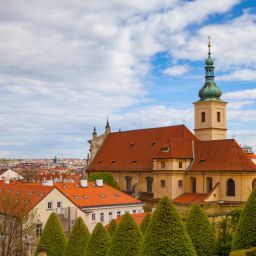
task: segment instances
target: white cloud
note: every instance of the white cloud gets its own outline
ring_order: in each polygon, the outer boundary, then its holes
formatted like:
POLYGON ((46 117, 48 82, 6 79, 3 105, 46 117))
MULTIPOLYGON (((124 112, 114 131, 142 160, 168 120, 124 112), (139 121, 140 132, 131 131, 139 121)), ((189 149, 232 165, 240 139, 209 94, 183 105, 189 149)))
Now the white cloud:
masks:
POLYGON ((226 100, 248 100, 252 99, 252 100, 256 99, 256 89, 248 89, 246 90, 240 90, 232 92, 225 93, 223 96, 226 100))
POLYGON ((183 75, 187 73, 189 69, 187 65, 175 65, 177 66, 173 66, 168 68, 163 71, 164 74, 168 76, 178 76, 183 75))
POLYGON ((217 77, 218 80, 227 81, 234 81, 238 80, 243 81, 256 81, 256 70, 250 69, 240 69, 242 70, 237 70, 228 74, 222 75, 217 77))

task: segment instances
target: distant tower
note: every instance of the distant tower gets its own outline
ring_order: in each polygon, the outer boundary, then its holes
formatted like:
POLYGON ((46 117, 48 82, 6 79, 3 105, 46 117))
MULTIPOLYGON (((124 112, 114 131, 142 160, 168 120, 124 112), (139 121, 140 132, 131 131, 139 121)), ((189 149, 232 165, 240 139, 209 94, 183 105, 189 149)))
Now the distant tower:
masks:
POLYGON ((107 116, 107 120, 105 128, 105 133, 107 134, 111 133, 111 127, 110 126, 108 117, 107 116))
POLYGON ((209 50, 208 53, 208 57, 205 62, 206 66, 205 67, 206 72, 205 79, 205 83, 199 92, 200 100, 194 103, 194 111, 195 125, 194 130, 195 134, 199 139, 203 141, 208 140, 215 140, 226 139, 226 135, 227 131, 226 126, 226 103, 221 99, 222 91, 218 87, 215 82, 214 77, 214 62, 211 56, 211 43, 209 38, 208 46, 209 50))

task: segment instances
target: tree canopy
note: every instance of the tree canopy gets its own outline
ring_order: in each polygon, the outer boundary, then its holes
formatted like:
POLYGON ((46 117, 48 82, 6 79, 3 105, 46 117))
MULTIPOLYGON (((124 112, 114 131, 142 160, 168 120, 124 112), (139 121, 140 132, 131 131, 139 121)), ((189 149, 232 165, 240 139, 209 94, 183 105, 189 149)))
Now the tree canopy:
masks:
POLYGON ((88 256, 106 256, 111 243, 111 237, 107 230, 105 229, 101 223, 98 223, 95 227, 88 242, 85 255, 88 256))
POLYGON ((80 216, 76 221, 71 231, 68 241, 67 246, 65 251, 64 256, 79 256, 84 255, 87 244, 89 240, 90 234, 82 218, 80 216))
POLYGON ((144 218, 140 225, 141 230, 143 235, 144 235, 146 234, 147 228, 151 218, 151 214, 149 213, 147 213, 144 218))
POLYGON ((152 216, 148 227, 146 233, 142 249, 142 256, 163 256, 167 255, 184 256, 196 256, 195 250, 187 233, 181 219, 176 210, 174 206, 167 197, 163 197, 159 202, 155 211, 152 216))
POLYGON ((211 224, 209 221, 207 216, 202 208, 198 205, 193 205, 190 210, 185 224, 186 229, 190 237, 198 256, 213 256, 217 255, 217 244, 215 235, 211 224))
POLYGON ((99 172, 98 173, 94 173, 89 176, 89 181, 96 181, 98 179, 103 179, 103 182, 115 188, 118 188, 118 185, 113 176, 111 173, 99 172))
POLYGON ((112 243, 109 250, 108 256, 139 256, 140 254, 141 247, 142 243, 142 234, 140 229, 133 219, 130 215, 129 213, 125 213, 116 230, 113 237, 112 243))
POLYGON ((115 220, 113 219, 109 224, 107 228, 108 231, 111 237, 113 237, 113 235, 117 227, 117 224, 115 220))
POLYGON ((47 256, 62 256, 65 250, 67 240, 64 232, 60 222, 57 215, 53 212, 49 217, 44 228, 41 236, 38 243, 36 252, 41 247, 42 247, 46 250, 47 254, 47 256))

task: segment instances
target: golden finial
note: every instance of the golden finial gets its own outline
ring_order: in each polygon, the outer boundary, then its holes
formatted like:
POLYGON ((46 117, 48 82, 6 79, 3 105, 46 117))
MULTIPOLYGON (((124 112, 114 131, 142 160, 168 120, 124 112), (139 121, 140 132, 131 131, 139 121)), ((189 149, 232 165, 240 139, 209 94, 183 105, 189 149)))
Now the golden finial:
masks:
POLYGON ((211 38, 212 37, 208 36, 208 44, 209 52, 210 54, 211 42, 211 38))

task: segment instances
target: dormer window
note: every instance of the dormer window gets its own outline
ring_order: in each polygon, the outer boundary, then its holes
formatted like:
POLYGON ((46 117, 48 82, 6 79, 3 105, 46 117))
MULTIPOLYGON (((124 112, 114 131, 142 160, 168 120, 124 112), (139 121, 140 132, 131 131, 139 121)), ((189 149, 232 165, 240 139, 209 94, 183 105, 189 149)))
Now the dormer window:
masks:
POLYGON ((116 160, 112 160, 112 164, 115 164, 116 162, 116 160))
POLYGON ((133 160, 132 162, 133 164, 137 163, 137 160, 133 160))
POLYGON ((161 152, 169 152, 169 147, 162 147, 161 150, 161 152))
POLYGON ((200 159, 200 163, 205 163, 206 159, 200 159))
POLYGON ((152 142, 152 146, 155 146, 157 143, 158 142, 152 142))
POLYGON ((133 147, 134 145, 134 143, 130 143, 130 147, 133 147))
POLYGON ((79 196, 75 195, 74 198, 75 199, 79 199, 79 196))

